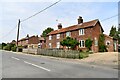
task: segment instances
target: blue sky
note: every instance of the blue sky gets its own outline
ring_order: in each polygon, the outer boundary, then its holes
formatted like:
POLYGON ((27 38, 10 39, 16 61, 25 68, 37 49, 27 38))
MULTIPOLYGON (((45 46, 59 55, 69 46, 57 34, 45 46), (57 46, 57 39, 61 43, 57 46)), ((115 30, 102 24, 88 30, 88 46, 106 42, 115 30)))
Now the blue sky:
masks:
MULTIPOLYGON (((42 31, 48 27, 53 27, 51 28, 57 29, 57 25, 58 23, 59 22, 62 23, 63 27, 67 27, 71 25, 77 24, 77 20, 78 16, 82 16, 85 22, 96 19, 99 19, 103 28, 105 32, 103 33, 108 34, 109 34, 109 31, 112 25, 118 26, 118 17, 115 17, 105 21, 101 21, 101 20, 108 18, 117 14, 118 14, 118 4, 117 0, 115 1, 117 2, 93 2, 95 1, 87 2, 80 2, 68 1, 66 0, 66 2, 61 1, 61 2, 45 11, 26 21, 22 23, 21 22, 20 33, 20 38, 24 37, 28 34, 30 34, 30 36, 35 35, 41 35, 42 31), (57 22, 56 20, 58 20, 58 22, 57 22)), ((12 29, 17 25, 18 19, 20 19, 22 20, 34 14, 39 11, 55 2, 56 1, 48 2, 40 2, 42 1, 36 2, 18 2, 12 1, 14 2, 9 2, 6 0, 1 4, 0 9, 1 7, 0 17, 1 15, 0 23, 1 21, 0 28, 0 37, 6 35, 0 39, 0 42, 9 42, 13 40, 14 39, 16 40, 17 27, 13 31, 8 34, 8 32, 12 29)))

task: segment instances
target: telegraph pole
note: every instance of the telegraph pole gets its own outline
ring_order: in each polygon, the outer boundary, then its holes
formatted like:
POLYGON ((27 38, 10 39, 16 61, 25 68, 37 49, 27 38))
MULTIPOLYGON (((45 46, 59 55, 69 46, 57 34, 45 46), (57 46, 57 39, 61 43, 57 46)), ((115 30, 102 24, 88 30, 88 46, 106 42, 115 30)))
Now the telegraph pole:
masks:
POLYGON ((18 22, 18 26, 17 37, 17 50, 16 50, 18 53, 18 45, 19 35, 20 23, 20 18, 18 22))

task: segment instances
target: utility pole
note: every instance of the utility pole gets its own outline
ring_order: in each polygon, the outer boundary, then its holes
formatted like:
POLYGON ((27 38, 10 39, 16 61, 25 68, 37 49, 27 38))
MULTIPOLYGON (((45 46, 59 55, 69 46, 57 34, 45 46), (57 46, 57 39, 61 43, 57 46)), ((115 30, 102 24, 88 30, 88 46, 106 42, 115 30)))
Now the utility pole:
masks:
POLYGON ((19 35, 20 23, 20 18, 18 22, 18 26, 17 37, 17 50, 16 50, 18 53, 18 45, 19 35))

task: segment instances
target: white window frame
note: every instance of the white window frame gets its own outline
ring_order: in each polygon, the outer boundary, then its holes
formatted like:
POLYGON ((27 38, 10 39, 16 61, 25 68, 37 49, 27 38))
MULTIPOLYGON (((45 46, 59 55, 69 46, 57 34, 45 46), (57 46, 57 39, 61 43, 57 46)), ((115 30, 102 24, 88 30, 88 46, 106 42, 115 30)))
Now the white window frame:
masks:
POLYGON ((95 44, 94 42, 95 46, 98 46, 98 41, 96 37, 95 38, 95 44))
POLYGON ((49 43, 49 48, 52 48, 52 43, 49 43))
POLYGON ((79 28, 79 35, 84 35, 85 33, 85 29, 81 28, 80 30, 79 28))
POLYGON ((56 37, 56 39, 60 39, 60 34, 57 34, 56 37))
POLYGON ((85 46, 85 40, 81 40, 78 42, 82 43, 80 44, 79 45, 80 48, 84 48, 85 46), (82 42, 84 41, 84 46, 82 42), (80 46, 80 45, 81 45, 82 46, 80 46))
POLYGON ((70 32, 66 32, 66 37, 71 37, 71 32, 69 31, 70 32))
POLYGON ((52 35, 49 35, 49 40, 52 40, 52 35))
POLYGON ((60 48, 60 42, 57 42, 56 44, 56 48, 60 48))

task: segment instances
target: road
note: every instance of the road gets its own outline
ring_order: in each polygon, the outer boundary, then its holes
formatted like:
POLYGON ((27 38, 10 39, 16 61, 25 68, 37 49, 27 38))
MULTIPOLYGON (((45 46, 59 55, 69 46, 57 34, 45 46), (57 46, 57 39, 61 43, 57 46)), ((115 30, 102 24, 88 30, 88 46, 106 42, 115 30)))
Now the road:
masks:
MULTIPOLYGON (((90 65, 78 64, 78 63, 63 61, 47 58, 35 56, 20 54, 18 54, 11 52, 2 51, 2 77, 5 78, 117 78, 118 76, 118 71, 117 69, 113 69, 101 67, 94 67, 90 65)), ((0 52, 1 54, 1 50, 0 52)))

